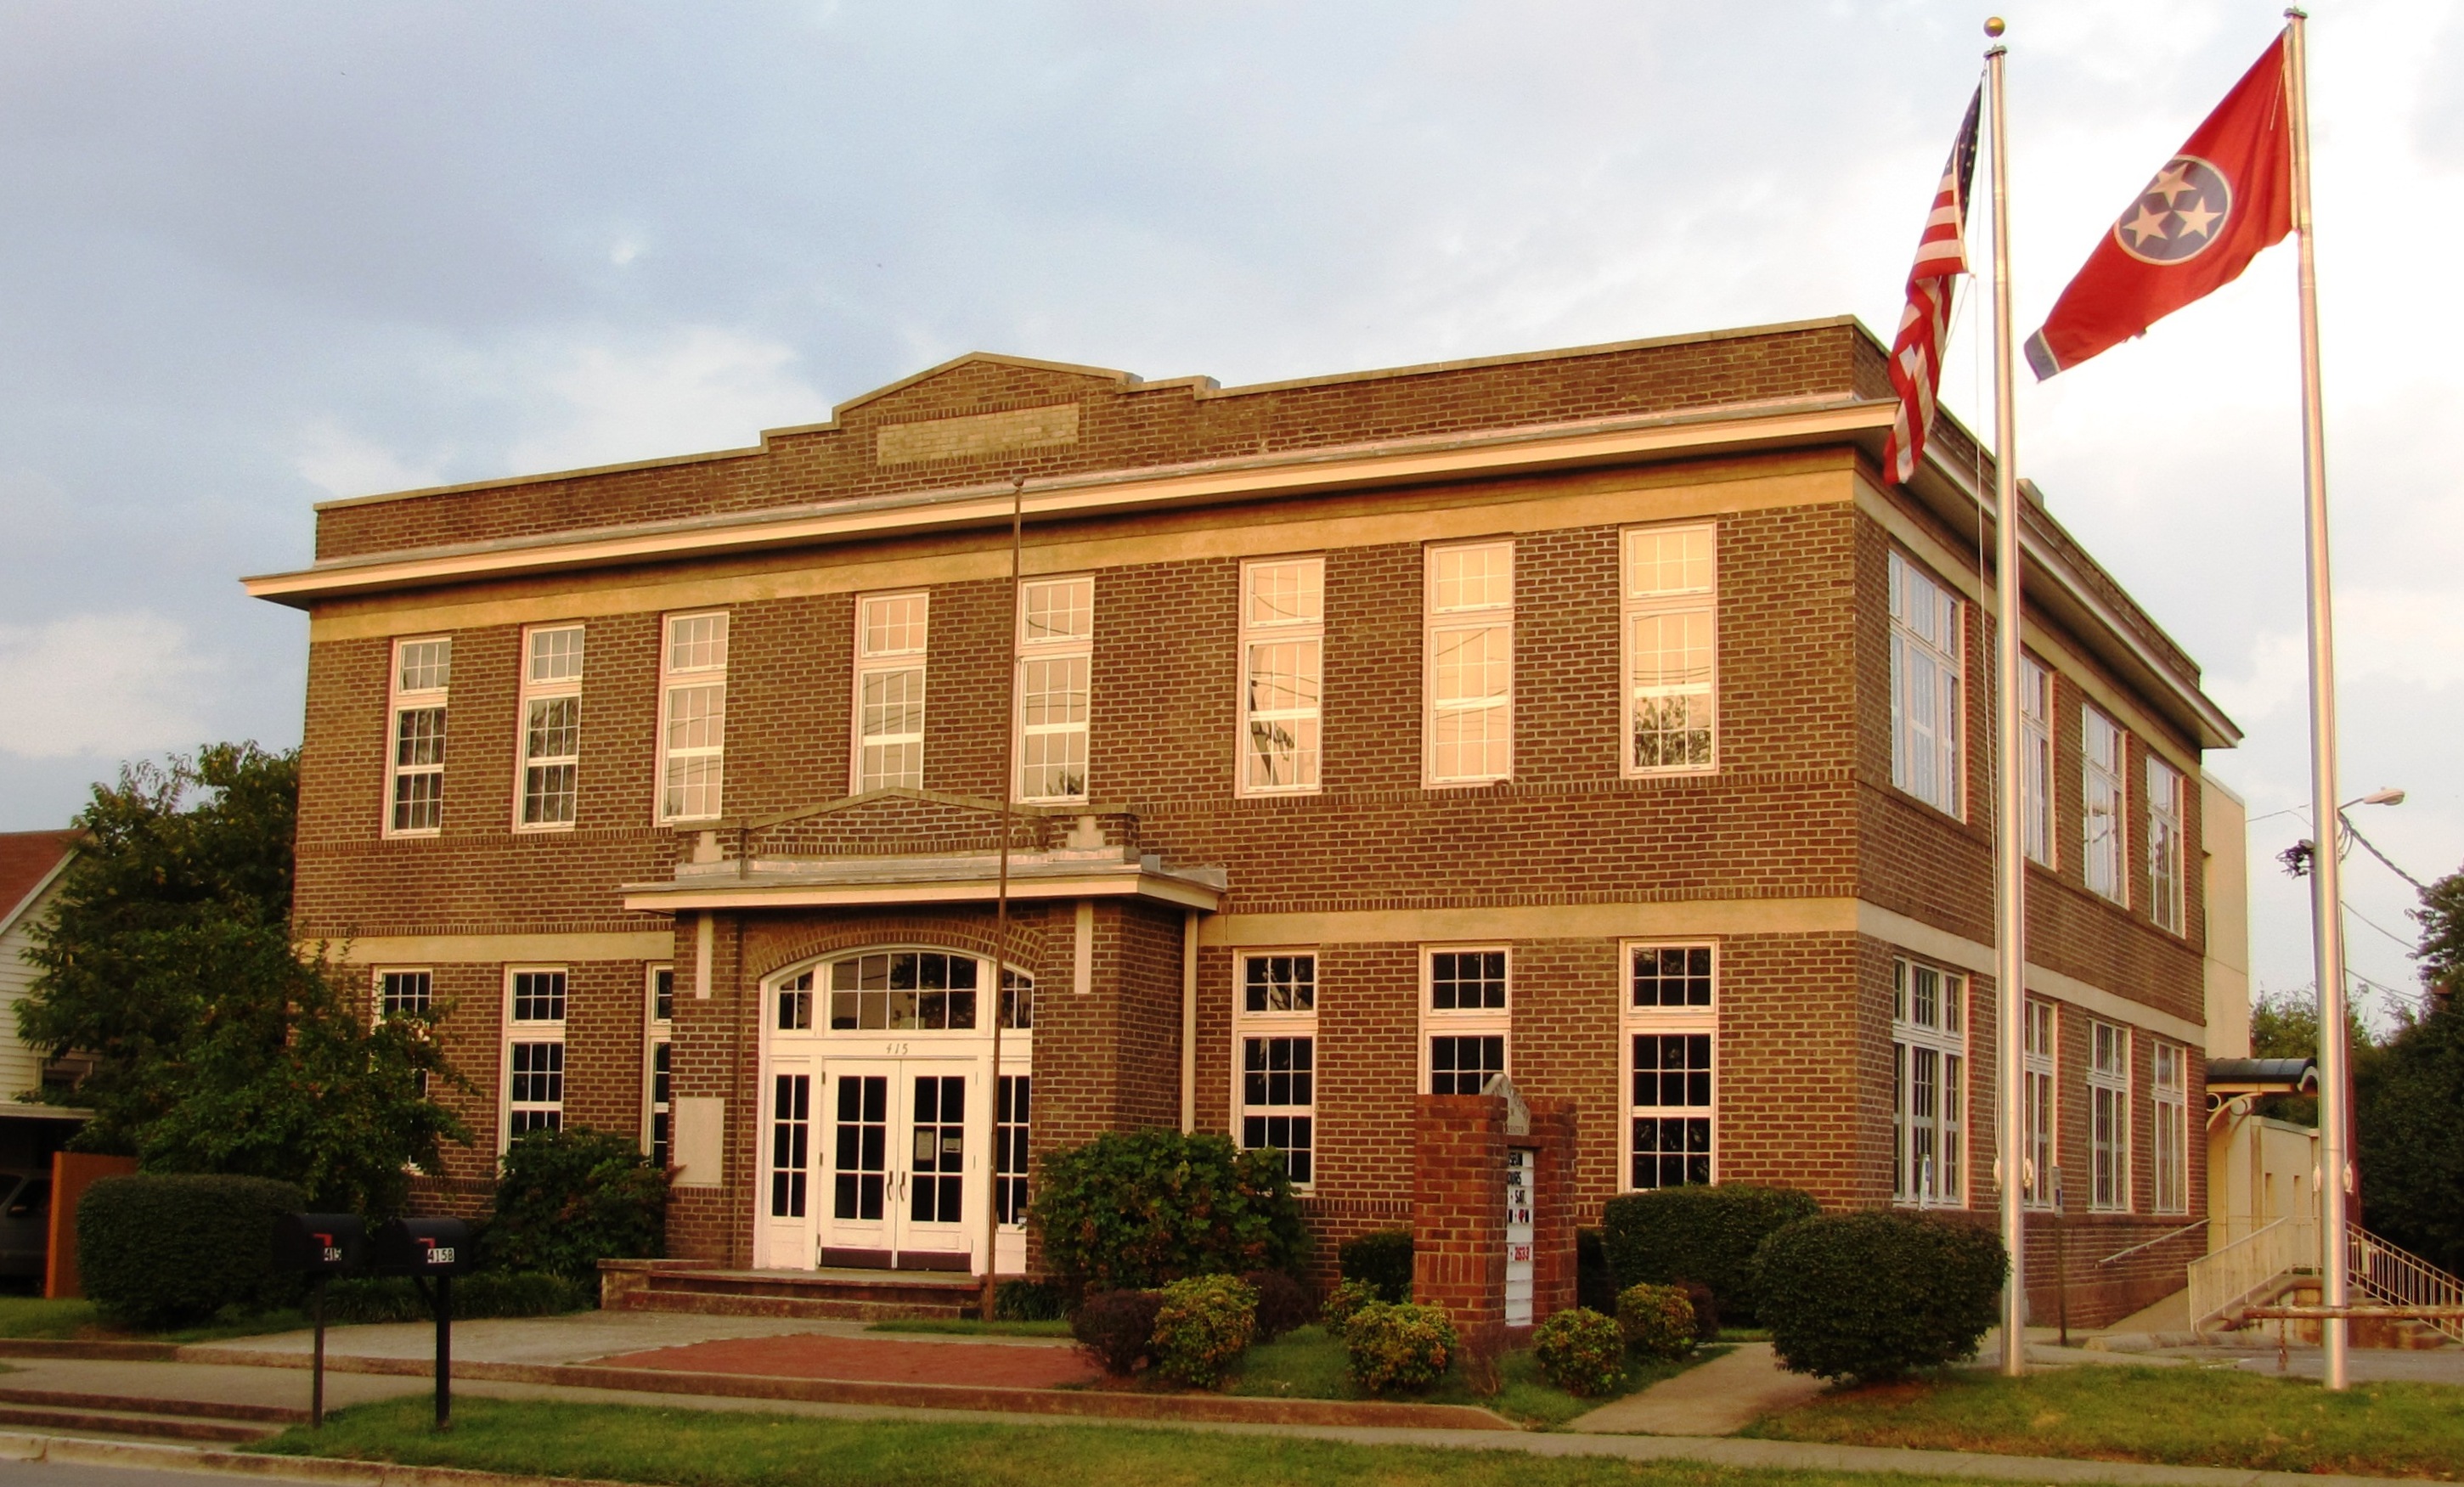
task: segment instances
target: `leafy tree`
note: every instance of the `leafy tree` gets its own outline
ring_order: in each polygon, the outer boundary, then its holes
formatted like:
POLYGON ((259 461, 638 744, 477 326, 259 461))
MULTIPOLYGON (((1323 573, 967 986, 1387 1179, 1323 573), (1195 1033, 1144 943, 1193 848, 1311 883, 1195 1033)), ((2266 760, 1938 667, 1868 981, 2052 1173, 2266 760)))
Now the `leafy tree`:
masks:
POLYGON ((514 1140, 502 1160, 493 1214, 482 1244, 485 1260, 493 1270, 550 1272, 589 1286, 597 1284, 597 1262, 604 1258, 657 1258, 664 1255, 664 1218, 668 1197, 668 1174, 651 1167, 633 1137, 579 1127, 530 1131, 514 1140))
POLYGON ((2448 1001, 2401 1030, 2379 1056, 2356 1067, 2356 1140, 2365 1221, 2372 1230, 2453 1273, 2464 1272, 2464 1011, 2448 1001))
POLYGON ((2413 957, 2421 963, 2424 985, 2439 1000, 2452 1003, 2458 989, 2464 989, 2464 869, 2433 882, 2421 895, 2422 907, 2409 912, 2422 927, 2422 936, 2413 957))
POLYGON ((165 763, 124 766, 117 786, 98 785, 77 823, 86 835, 33 940, 37 977, 19 1006, 20 1036, 54 1059, 76 1051, 95 1061, 73 1098, 97 1113, 75 1140, 79 1148, 135 1154, 147 1170, 234 1173, 297 1182, 319 1205, 391 1214, 407 1196, 406 1164, 433 1167, 442 1140, 470 1140, 459 1118, 423 1095, 430 1080, 465 1086, 421 1023, 391 1019, 370 1026, 363 990, 321 957, 303 958, 291 939, 292 847, 297 798, 297 756, 244 744, 213 745, 165 763))
MULTIPOLYGON (((2311 1059, 2318 1056, 2318 1011, 2314 994, 2307 990, 2263 995, 2252 1009, 2250 1026, 2252 1058, 2311 1059)), ((2257 1102, 2256 1114, 2306 1126, 2317 1126, 2317 1101, 2314 1096, 2271 1096, 2257 1102)), ((2379 1039, 2347 1002, 2348 1044, 2357 1073, 2380 1054, 2379 1039)))

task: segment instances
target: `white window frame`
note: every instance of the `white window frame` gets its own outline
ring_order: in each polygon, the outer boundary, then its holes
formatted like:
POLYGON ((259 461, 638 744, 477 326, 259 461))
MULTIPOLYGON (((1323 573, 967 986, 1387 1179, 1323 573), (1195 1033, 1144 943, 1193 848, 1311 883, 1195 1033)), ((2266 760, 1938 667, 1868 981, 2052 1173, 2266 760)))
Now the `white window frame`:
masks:
POLYGON ((2093 892, 2127 908, 2130 902, 2127 842, 2128 801, 2126 787, 2127 735, 2116 723, 2093 707, 2081 707, 2082 873, 2085 886, 2093 892))
POLYGON ((507 1149, 517 1133, 512 1128, 517 1115, 545 1115, 550 1126, 561 1129, 565 1104, 565 1085, 571 1075, 566 1031, 572 993, 570 968, 562 965, 509 965, 504 968, 502 987, 502 1027, 498 1112, 498 1151, 507 1149), (550 1100, 530 1099, 517 1102, 514 1097, 516 1047, 555 1046, 556 1099, 550 1100), (517 1020, 517 987, 523 976, 551 975, 563 977, 562 994, 558 999, 559 1016, 553 1018, 527 1017, 517 1020))
POLYGON ((885 788, 923 789, 924 755, 929 660, 930 591, 909 590, 858 596, 854 606, 853 689, 851 711, 850 793, 859 794, 885 788), (893 678, 912 678, 913 700, 876 703, 868 698, 868 689, 878 683, 887 689, 893 678), (913 769, 874 767, 874 752, 912 749, 913 769), (889 721, 893 710, 913 728, 892 731, 875 725, 889 721))
POLYGON ((2028 1169, 2023 1174, 2023 1199, 2028 1207, 2048 1211, 2054 1208, 2053 1177, 2060 1163, 2060 1124, 2058 1070, 2060 1016, 2057 1003, 2030 996, 2024 1005, 2023 1061, 2023 1107, 2027 1123, 2026 1143, 2028 1169))
POLYGON ((517 832, 571 831, 579 817, 579 715, 586 649, 586 629, 579 622, 527 626, 522 633, 519 664, 517 758, 514 782, 513 827, 517 832), (540 737, 534 729, 534 714, 541 706, 570 699, 574 711, 569 739, 540 737), (569 787, 561 793, 534 790, 534 775, 563 770, 569 787), (534 800, 561 799, 565 814, 535 820, 534 800), (564 751, 534 754, 534 746, 545 743, 570 743, 564 751), (557 640, 570 636, 569 667, 558 652, 557 640))
POLYGON ((371 979, 372 1006, 375 1017, 403 1017, 424 1021, 433 1021, 433 968, 421 966, 385 966, 373 969, 371 979), (399 978, 419 978, 421 989, 417 1008, 388 1007, 389 981, 399 978))
POLYGON ((2186 1214, 2189 1209, 2188 1118, 2186 1068, 2187 1051, 2182 1045, 2159 1039, 2151 1039, 2152 1152, 2154 1188, 2152 1204, 2157 1214, 2186 1214))
POLYGON ((1323 960, 1316 947, 1243 950, 1234 957, 1232 1090, 1232 1141, 1244 1149, 1256 1149, 1248 1138, 1248 1121, 1307 1120, 1308 1147, 1284 1148, 1295 1188, 1306 1191, 1314 1186, 1321 1146, 1314 1094, 1319 1073, 1318 1002, 1323 960), (1248 1044, 1273 1039, 1305 1041, 1309 1050, 1309 1099, 1258 1104, 1254 1118, 1249 1098, 1248 1044), (1275 963, 1307 961, 1306 983, 1295 975, 1285 982, 1296 992, 1306 984, 1309 1006, 1272 1007, 1275 963), (1268 971, 1266 1006, 1253 1010, 1248 1004, 1253 964, 1268 971), (1297 1173, 1288 1158, 1296 1151, 1301 1157, 1297 1173))
MULTIPOLYGON (((1683 1135, 1689 1149, 1693 1143, 1692 1122, 1702 1122, 1704 1151, 1701 1183, 1716 1183, 1720 1176, 1720 1040, 1718 1035, 1721 960, 1719 945, 1711 941, 1636 940, 1620 942, 1618 999, 1621 1010, 1617 1052, 1620 1099, 1618 1182, 1620 1192, 1656 1191, 1663 1187, 1698 1185, 1692 1171, 1683 1171, 1677 1184, 1664 1183, 1657 1170, 1648 1185, 1636 1180, 1645 1155, 1639 1148, 1639 1125, 1645 1120, 1661 1123, 1654 1134, 1656 1145, 1671 1120, 1690 1123, 1683 1135), (1695 1104, 1690 1064, 1695 1049, 1688 1041, 1685 1103, 1675 1104, 1643 1100, 1634 1049, 1639 1037, 1705 1039, 1707 1059, 1705 1103, 1695 1104), (1648 974, 1660 998, 1664 998, 1668 951, 1684 956, 1682 972, 1686 1000, 1680 1006, 1658 999, 1647 1005, 1637 1004, 1640 984, 1648 974), (1708 962, 1700 973, 1708 982, 1703 1002, 1692 999, 1698 959, 1708 962), (1642 957, 1653 957, 1647 972, 1642 957)), ((1658 1096, 1665 1093, 1665 1080, 1649 1093, 1658 1096)), ((1680 1158, 1690 1168, 1692 1153, 1688 1148, 1680 1158)))
POLYGON ((1424 1093, 1433 1090, 1432 1040, 1439 1037, 1495 1037, 1501 1039, 1502 1068, 1494 1072, 1510 1074, 1514 1063, 1511 1019, 1513 1006, 1514 960, 1511 946, 1496 943, 1424 945, 1419 955, 1419 1019, 1418 1090, 1424 1093), (1439 1010, 1433 1006, 1435 958, 1441 954, 1454 955, 1468 953, 1503 955, 1504 1007, 1439 1010))
MULTIPOLYGON (((1020 586, 1016 629, 1019 662, 1013 689, 1013 727, 1016 731, 1018 773, 1015 788, 1019 800, 1028 803, 1084 803, 1091 798, 1091 752, 1092 637, 1095 592, 1093 576, 1081 574, 1028 580, 1020 586), (1051 688, 1049 667, 1080 666, 1076 718, 1029 724, 1027 706, 1030 680, 1043 679, 1046 685, 1038 696, 1067 696, 1051 688), (1039 744, 1045 751, 1073 735, 1076 739, 1077 789, 1061 793, 1040 788, 1056 782, 1049 771, 1067 771, 1068 763, 1033 762, 1039 744), (1043 624, 1030 624, 1040 598, 1081 587, 1085 589, 1084 630, 1075 628, 1081 611, 1074 599, 1056 611, 1045 598, 1043 624), (1070 629, 1055 629, 1049 617, 1056 612, 1067 616, 1070 629)), ((1065 772, 1057 782, 1069 783, 1065 772)))
POLYGON ((2186 933, 2186 845, 2185 776, 2149 751, 2145 764, 2148 807, 2147 850, 2150 884, 2149 915, 2159 928, 2176 934, 2186 933))
POLYGON ((675 969, 670 962, 645 966, 645 1044, 641 1149, 657 1164, 657 1148, 665 1144, 670 1165, 673 1163, 672 1039, 675 969), (666 1050, 669 1058, 669 1099, 659 1098, 661 1050, 666 1050), (669 1017, 659 1016, 661 977, 667 978, 669 1017), (668 1119, 664 1142, 658 1126, 662 1117, 668 1119))
POLYGON ((389 651, 385 750, 385 793, 382 818, 383 836, 390 838, 423 838, 442 835, 442 789, 451 736, 449 701, 452 638, 450 634, 396 638, 389 651), (407 715, 431 711, 437 715, 433 758, 406 762, 404 726, 407 715), (416 824, 402 824, 406 818, 405 785, 419 779, 433 780, 429 798, 435 820, 416 824), (443 646, 431 673, 425 669, 415 679, 405 673, 412 647, 443 646))
POLYGON ((2089 1049, 2086 1081, 2089 1093, 2090 1210, 2123 1213, 2132 1211, 2131 1177, 2131 1028, 2091 1017, 2088 1024, 2089 1049))
POLYGON ((2057 845, 2055 820, 2056 750, 2054 741, 2055 688, 2053 669, 2023 654, 2020 664, 2022 821, 2024 850, 2028 859, 2051 869, 2057 865, 2057 845))
POLYGON ((1493 784, 1512 777, 1514 720, 1515 543, 1508 539, 1432 546, 1424 551, 1423 703, 1424 787, 1439 788, 1493 784), (1503 668, 1503 689, 1469 698, 1441 699, 1441 678, 1446 669, 1442 655, 1451 639, 1486 631, 1496 636, 1504 653, 1489 662, 1503 668), (1474 713, 1493 713, 1502 730, 1502 740, 1484 740, 1478 769, 1463 767, 1460 739, 1452 767, 1444 762, 1447 746, 1441 741, 1442 718, 1463 718, 1474 713), (1501 599, 1498 574, 1486 576, 1480 594, 1465 602, 1460 579, 1441 577, 1450 559, 1476 553, 1504 556, 1501 599))
POLYGON ((1964 706, 1965 604, 1952 591, 1896 550, 1889 554, 1888 576, 1890 625, 1892 781, 1897 789, 1954 818, 1964 820, 1964 706))
MULTIPOLYGON (((1626 529, 1620 539, 1620 617, 1622 696, 1621 771, 1628 776, 1711 774, 1718 770, 1718 628, 1717 528, 1709 524, 1626 529), (1642 760, 1642 711, 1652 704, 1685 706, 1688 715, 1683 733, 1690 737, 1678 763, 1642 760), (1647 681, 1642 671, 1645 656, 1666 657, 1669 625, 1681 627, 1676 648, 1683 661, 1675 676, 1656 666, 1647 681), (1641 644, 1647 631, 1660 643, 1647 648, 1641 644), (1689 741, 1696 732, 1701 735, 1699 751, 1689 741)), ((1657 729, 1654 735, 1664 738, 1669 731, 1657 729)))
POLYGON ((719 819, 723 806, 726 706, 731 617, 726 610, 700 610, 662 616, 660 645, 660 686, 656 819, 660 824, 719 819), (678 699, 712 689, 715 691, 716 708, 702 718, 709 732, 700 743, 679 744, 676 740, 678 699), (680 653, 679 632, 682 625, 715 620, 715 635, 691 643, 708 648, 700 654, 680 653), (707 768, 708 777, 690 784, 677 784, 679 766, 707 768))
POLYGON ((1236 793, 1243 796, 1313 795, 1322 791, 1325 640, 1323 557, 1284 557, 1244 560, 1240 574, 1240 688, 1236 745, 1236 793), (1259 588, 1271 576, 1279 587, 1288 578, 1290 594, 1287 605, 1272 607, 1259 588), (1262 678, 1287 677, 1288 695, 1266 694, 1274 706, 1261 706, 1262 678), (1278 652, 1288 658, 1280 669, 1263 663, 1278 652), (1288 778, 1259 777, 1273 775, 1282 760, 1288 778))
POLYGON ((1972 1072, 1968 1047, 1969 979, 1963 973, 1903 958, 1893 962, 1894 1202, 1903 1206, 1959 1209, 1969 1207, 1971 1145, 1968 1139, 1972 1072), (1932 1070, 1931 1109, 1923 1108, 1925 1083, 1921 1071, 1932 1070), (1933 1006, 1926 1012, 1928 987, 1933 1006))

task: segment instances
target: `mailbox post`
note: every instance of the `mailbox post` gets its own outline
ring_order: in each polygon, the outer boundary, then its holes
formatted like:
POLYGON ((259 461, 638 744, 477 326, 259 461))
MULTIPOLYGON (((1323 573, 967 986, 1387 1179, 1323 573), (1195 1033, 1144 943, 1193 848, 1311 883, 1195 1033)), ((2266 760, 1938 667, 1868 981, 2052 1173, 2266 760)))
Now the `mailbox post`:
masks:
POLYGON ((276 1216, 274 1236, 275 1267, 304 1273, 310 1277, 314 1332, 311 1411, 312 1430, 321 1428, 323 1406, 323 1379, 326 1285, 332 1276, 358 1268, 364 1260, 365 1237, 363 1222, 354 1214, 296 1213, 276 1216))
POLYGON ((451 1427, 451 1279, 473 1267, 472 1226, 455 1218, 396 1218, 379 1230, 374 1246, 377 1268, 385 1273, 410 1276, 431 1301, 435 1318, 435 1423, 440 1431, 451 1427))

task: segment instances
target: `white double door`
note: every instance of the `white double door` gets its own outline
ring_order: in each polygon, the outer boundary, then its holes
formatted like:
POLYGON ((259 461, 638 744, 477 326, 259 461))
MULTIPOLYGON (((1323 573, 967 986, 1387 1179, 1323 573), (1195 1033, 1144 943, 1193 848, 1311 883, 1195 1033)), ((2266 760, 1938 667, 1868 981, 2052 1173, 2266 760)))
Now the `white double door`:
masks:
MULTIPOLYGON (((757 1194, 757 1265, 773 1268, 851 1267, 979 1273, 990 1162, 995 1159, 997 1097, 1001 1146, 1014 1157, 1023 1156, 1027 1067, 1005 1057, 1001 1089, 994 1090, 988 1049, 878 1058, 779 1052, 767 1061, 761 1182, 757 1194)), ((1013 1274, 1024 1259, 1023 1231, 1006 1212, 1001 1236, 1002 1264, 1013 1274)), ((1004 1170, 1005 1207, 1023 1190, 1023 1172, 1012 1182, 1004 1170)))

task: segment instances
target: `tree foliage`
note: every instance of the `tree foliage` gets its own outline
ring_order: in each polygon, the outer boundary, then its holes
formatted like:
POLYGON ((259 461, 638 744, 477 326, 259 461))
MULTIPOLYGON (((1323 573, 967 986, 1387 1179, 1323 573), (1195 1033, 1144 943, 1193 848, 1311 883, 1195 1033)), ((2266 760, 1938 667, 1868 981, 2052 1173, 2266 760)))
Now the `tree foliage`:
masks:
POLYGON ((531 1130, 513 1141, 502 1160, 492 1219, 482 1241, 483 1259, 492 1270, 546 1272, 579 1282, 595 1285, 601 1258, 662 1258, 669 1187, 667 1172, 652 1167, 632 1137, 578 1127, 531 1130))
POLYGON ((1190 1276, 1293 1268, 1306 1243, 1299 1208, 1278 1152, 1238 1149, 1221 1134, 1186 1135, 1166 1128, 1104 1133, 1086 1145, 1047 1156, 1029 1212, 1042 1236, 1045 1261, 1073 1283, 1097 1290, 1154 1286, 1190 1276))
POLYGON ((2364 1223, 2373 1231, 2453 1273, 2464 1272, 2464 1011, 2447 1002, 2397 1033, 2379 1056, 2356 1067, 2356 1141, 2364 1223))
MULTIPOLYGON (((2251 1057, 2266 1059, 2311 1059, 2318 1056, 2318 1011, 2314 992, 2307 990, 2264 995, 2252 1008, 2250 1023, 2251 1057)), ((2314 1096, 2269 1095, 2255 1103, 2255 1114, 2305 1126, 2317 1126, 2317 1102, 2314 1096)), ((2347 1002, 2348 1043, 2357 1072, 2370 1063, 2381 1051, 2380 1040, 2347 1002)))
POLYGON ((2434 881, 2421 895, 2421 907, 2409 912, 2423 929, 2415 953, 2425 987, 2440 1001, 2452 1003, 2459 989, 2464 989, 2464 870, 2434 881))
POLYGON ((422 1092, 432 1081, 463 1085, 422 1023, 389 1019, 370 1026, 364 988, 319 955, 303 958, 291 939, 292 845, 297 808, 297 756, 243 743, 207 746, 192 756, 124 766, 117 785, 99 785, 76 822, 85 835, 55 896, 31 935, 37 978, 18 1008, 20 1037, 50 1057, 83 1054, 94 1067, 73 1093, 52 1092, 97 1112, 75 1141, 80 1148, 136 1155, 148 1171, 245 1174, 297 1183, 320 1206, 390 1214, 407 1196, 406 1165, 435 1166, 441 1141, 471 1139, 460 1120, 422 1092))

